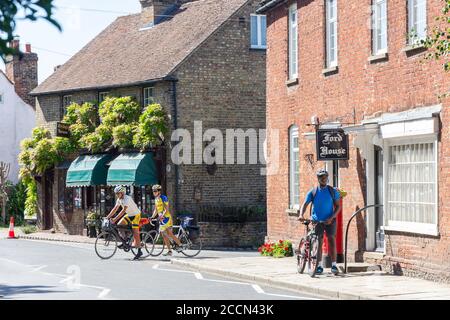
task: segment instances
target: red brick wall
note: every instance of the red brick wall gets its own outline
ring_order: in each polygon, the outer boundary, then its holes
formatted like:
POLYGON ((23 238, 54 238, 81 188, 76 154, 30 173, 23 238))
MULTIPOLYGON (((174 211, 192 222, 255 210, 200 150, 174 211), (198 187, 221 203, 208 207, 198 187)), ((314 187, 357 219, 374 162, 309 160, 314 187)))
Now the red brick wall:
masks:
MULTIPOLYGON (((300 139, 300 195, 302 200, 315 182, 314 172, 324 164, 316 162, 314 169, 304 158, 306 154, 315 154, 315 143, 304 139, 301 134, 314 131, 312 127, 307 125, 316 114, 322 122, 339 120, 343 123, 353 123, 355 110, 356 123, 377 112, 397 112, 421 106, 426 106, 441 103, 437 96, 450 88, 450 77, 442 71, 441 63, 432 61, 423 63, 424 52, 415 52, 407 55, 403 50, 406 45, 407 15, 406 0, 393 0, 388 2, 388 60, 371 64, 368 59, 371 55, 370 0, 354 0, 338 1, 338 73, 326 76, 322 74, 325 59, 324 52, 324 0, 298 0, 299 36, 299 84, 287 87, 288 64, 287 55, 287 9, 291 1, 268 12, 267 93, 267 128, 280 130, 280 145, 269 145, 269 156, 276 147, 280 149, 280 168, 277 174, 269 176, 267 180, 268 196, 268 235, 270 239, 287 238, 297 240, 303 233, 303 227, 285 212, 289 203, 289 174, 288 129, 293 123, 299 127, 300 139)), ((450 98, 442 101, 441 119, 442 123, 441 139, 439 145, 439 237, 433 237, 391 232, 386 234, 387 247, 384 262, 392 264, 399 262, 404 273, 427 275, 431 278, 450 281, 450 208, 449 202, 450 186, 450 152, 448 123, 450 115, 450 98)), ((364 164, 358 150, 352 146, 349 161, 340 170, 341 187, 350 193, 344 202, 344 224, 354 210, 365 205, 364 197, 365 191, 364 164)), ((360 217, 351 225, 350 238, 351 259, 355 258, 354 251, 365 249, 364 218, 360 217)), ((438 15, 443 2, 439 0, 428 0, 428 24, 434 23, 434 16, 438 15)))

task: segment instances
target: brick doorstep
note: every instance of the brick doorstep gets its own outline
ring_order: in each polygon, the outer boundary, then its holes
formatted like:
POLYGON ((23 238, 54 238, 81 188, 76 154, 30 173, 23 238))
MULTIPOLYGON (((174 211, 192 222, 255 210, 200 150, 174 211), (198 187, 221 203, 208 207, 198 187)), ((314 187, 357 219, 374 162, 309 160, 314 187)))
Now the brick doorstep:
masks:
POLYGON ((429 281, 411 278, 404 276, 396 276, 378 271, 365 272, 336 276, 325 274, 313 279, 308 275, 301 275, 296 272, 295 260, 291 258, 275 259, 260 257, 240 257, 234 258, 202 259, 203 260, 171 259, 172 264, 189 268, 195 270, 242 280, 251 281, 264 285, 291 290, 302 293, 316 294, 325 298, 350 300, 380 300, 403 299, 425 299, 430 298, 450 300, 450 286, 439 284, 429 281), (396 285, 391 283, 395 278, 396 285))

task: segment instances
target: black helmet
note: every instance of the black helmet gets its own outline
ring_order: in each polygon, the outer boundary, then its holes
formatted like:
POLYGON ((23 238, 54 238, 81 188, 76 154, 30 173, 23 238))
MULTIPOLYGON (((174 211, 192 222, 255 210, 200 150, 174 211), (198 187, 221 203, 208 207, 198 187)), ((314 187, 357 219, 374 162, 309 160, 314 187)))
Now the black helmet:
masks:
POLYGON ((324 169, 319 169, 316 173, 317 177, 325 176, 329 176, 328 172, 324 169))

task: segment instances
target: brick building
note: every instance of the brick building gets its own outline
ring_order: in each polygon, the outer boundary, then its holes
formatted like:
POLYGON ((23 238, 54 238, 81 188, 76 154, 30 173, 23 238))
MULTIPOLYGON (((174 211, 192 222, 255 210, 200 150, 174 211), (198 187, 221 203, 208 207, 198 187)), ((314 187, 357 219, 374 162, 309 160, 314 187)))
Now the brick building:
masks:
MULTIPOLYGON (((202 121, 203 132, 210 127, 224 131, 229 128, 246 128, 265 129, 265 20, 253 14, 259 2, 247 0, 220 1, 216 0, 185 1, 169 0, 141 0, 142 13, 120 17, 108 27, 65 64, 59 68, 33 92, 37 102, 37 123, 55 132, 57 122, 62 120, 65 106, 71 102, 100 101, 106 96, 133 96, 144 106, 153 101, 161 104, 169 114, 171 129, 181 128, 193 133, 194 121, 202 121)), ((205 164, 189 164, 174 165, 171 160, 171 146, 168 142, 160 166, 162 183, 176 211, 197 213, 213 206, 233 206, 238 209, 250 206, 265 207, 265 178, 260 173, 261 164, 245 164, 209 166, 205 164)), ((41 214, 45 228, 55 227, 60 232, 81 233, 83 229, 83 213, 75 210, 62 208, 68 197, 77 197, 76 192, 63 187, 67 166, 62 165, 43 177, 39 186, 41 214)), ((222 236, 218 233, 216 239, 209 239, 215 245, 223 245, 222 236)), ((265 220, 264 227, 259 233, 265 234, 265 220)))
POLYGON ((267 179, 268 235, 270 239, 288 238, 298 241, 304 231, 302 225, 296 221, 298 210, 306 194, 316 182, 315 171, 321 167, 327 167, 331 174, 330 179, 334 185, 347 191, 348 195, 343 201, 343 217, 344 225, 357 209, 376 203, 383 204, 381 209, 371 209, 356 218, 350 227, 349 240, 349 260, 376 262, 395 272, 419 276, 440 281, 450 281, 450 213, 449 198, 450 164, 449 99, 438 97, 450 88, 450 77, 442 70, 442 63, 423 60, 426 50, 418 45, 418 40, 426 35, 425 27, 430 30, 443 5, 441 0, 298 0, 266 0, 261 2, 258 12, 267 15, 267 126, 269 131, 279 130, 279 143, 269 143, 269 162, 276 162, 275 156, 279 153, 279 169, 267 179), (316 124, 322 128, 342 128, 349 135, 350 153, 348 161, 316 162, 315 129, 316 124))

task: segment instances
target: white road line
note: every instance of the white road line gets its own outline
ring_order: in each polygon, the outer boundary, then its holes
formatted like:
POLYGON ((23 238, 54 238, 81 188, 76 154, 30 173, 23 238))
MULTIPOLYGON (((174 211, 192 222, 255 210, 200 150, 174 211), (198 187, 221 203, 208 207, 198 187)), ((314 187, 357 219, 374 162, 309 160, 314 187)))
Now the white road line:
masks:
POLYGON ((152 269, 162 271, 172 272, 185 273, 190 273, 194 275, 198 280, 201 280, 211 282, 215 282, 232 284, 247 285, 252 286, 252 287, 258 294, 262 294, 272 296, 297 299, 314 300, 319 300, 321 299, 308 297, 298 296, 286 295, 280 294, 266 293, 259 285, 242 282, 231 281, 225 280, 205 279, 201 273, 197 272, 188 271, 182 270, 178 270, 163 268, 159 268, 159 264, 155 264, 152 268, 152 269))
POLYGON ((99 299, 105 299, 106 297, 111 291, 110 289, 104 289, 98 296, 99 299))
POLYGON ((265 293, 264 291, 259 285, 253 284, 252 286, 255 291, 260 294, 264 294, 265 293))
POLYGON ((36 272, 41 270, 47 267, 47 265, 41 265, 43 266, 38 266, 38 267, 30 271, 32 272, 36 272))
MULTIPOLYGON (((74 276, 69 276, 66 274, 61 274, 39 271, 43 269, 48 265, 44 265, 36 267, 36 265, 29 265, 18 262, 13 260, 2 258, 0 258, 0 260, 6 261, 7 262, 12 263, 29 268, 34 268, 29 272, 39 272, 42 274, 49 276, 54 276, 62 278, 64 278, 58 282, 60 283, 64 283, 74 278, 74 276)), ((111 291, 111 289, 103 287, 83 284, 79 283, 81 284, 77 284, 78 286, 83 287, 96 289, 101 291, 97 297, 100 299, 104 299, 111 291)))

